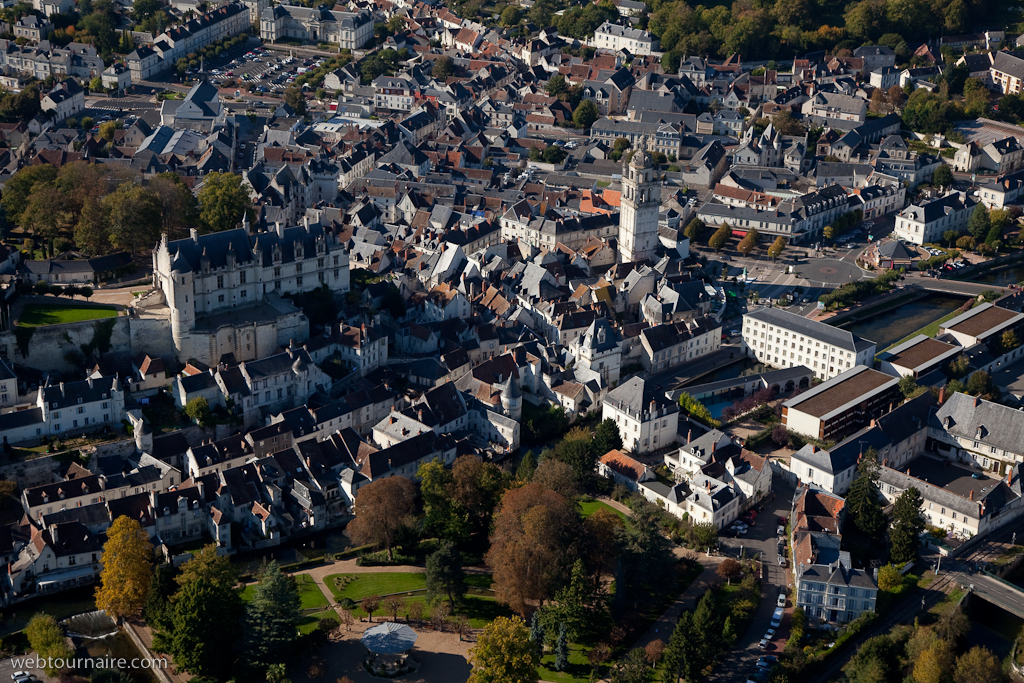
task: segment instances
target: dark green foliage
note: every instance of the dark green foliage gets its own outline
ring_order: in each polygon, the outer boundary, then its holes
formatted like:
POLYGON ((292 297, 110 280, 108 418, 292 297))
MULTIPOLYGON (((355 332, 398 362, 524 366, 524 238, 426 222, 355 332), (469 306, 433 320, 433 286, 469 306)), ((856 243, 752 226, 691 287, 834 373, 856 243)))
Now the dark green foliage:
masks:
POLYGON ((898 565, 902 565, 910 561, 916 560, 920 533, 925 529, 925 521, 920 510, 922 499, 917 489, 912 487, 903 492, 896 500, 893 510, 893 525, 890 531, 891 551, 891 557, 893 562, 898 565))
POLYGON ((201 577, 182 586, 175 595, 170 631, 157 633, 154 638, 154 644, 158 651, 167 652, 173 656, 177 668, 192 674, 217 677, 227 674, 233 665, 233 658, 228 654, 233 652, 239 628, 238 621, 241 611, 240 597, 233 587, 211 583, 207 578, 201 577))
POLYGON ((567 630, 564 622, 560 624, 555 650, 555 669, 559 671, 564 671, 568 666, 568 645, 567 630))
POLYGON ((978 202, 968 222, 968 232, 979 242, 985 240, 990 230, 991 226, 988 211, 983 203, 978 202))
POLYGON ((609 418, 602 421, 596 428, 593 443, 593 448, 595 455, 599 458, 605 454, 612 450, 621 450, 623 445, 618 426, 614 419, 609 418))
POLYGON ((429 600, 435 600, 441 598, 447 599, 453 612, 457 603, 466 591, 465 575, 462 565, 462 555, 451 541, 443 541, 437 551, 428 556, 426 564, 426 584, 429 600))
POLYGON ((878 468, 877 455, 873 448, 869 448, 863 455, 858 466, 858 476, 851 485, 847 495, 846 507, 849 515, 849 519, 854 522, 858 529, 874 540, 879 540, 885 530, 886 522, 879 499, 879 493, 877 488, 878 468))
POLYGON ((516 479, 521 482, 529 482, 533 475, 537 467, 537 462, 532 450, 528 450, 522 459, 516 473, 516 479))
POLYGON ((545 629, 540 619, 540 615, 539 610, 534 612, 531 622, 530 631, 530 640, 542 648, 545 637, 545 629))
POLYGON ((248 663, 255 667, 262 669, 285 660, 296 637, 300 610, 300 600, 294 579, 282 573, 276 562, 272 562, 262 569, 252 599, 246 607, 245 628, 245 650, 248 663))
POLYGON ((641 606, 654 589, 665 581, 674 562, 669 542, 661 530, 661 511, 657 506, 645 501, 634 508, 630 524, 619 530, 620 557, 616 569, 616 586, 614 604, 617 615, 641 606))
POLYGON ((302 309, 312 325, 324 326, 334 321, 337 317, 338 307, 335 302, 333 292, 326 283, 310 291, 288 296, 302 309))

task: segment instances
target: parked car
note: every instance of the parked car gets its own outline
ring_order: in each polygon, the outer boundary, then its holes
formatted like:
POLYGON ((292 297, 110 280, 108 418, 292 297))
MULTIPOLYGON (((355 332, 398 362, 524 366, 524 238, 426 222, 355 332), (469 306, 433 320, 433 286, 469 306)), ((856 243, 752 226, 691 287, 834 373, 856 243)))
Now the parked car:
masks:
POLYGON ((763 662, 771 666, 777 664, 778 660, 777 656, 771 655, 762 655, 758 660, 759 664, 763 662))
POLYGON ((787 597, 784 591, 780 591, 779 595, 777 599, 777 607, 781 607, 784 608, 786 604, 787 597))
POLYGON ((777 527, 777 535, 781 537, 781 536, 785 536, 785 527, 781 525, 777 527))
POLYGON ((766 638, 762 638, 758 644, 758 648, 762 650, 766 650, 770 644, 770 640, 766 638))

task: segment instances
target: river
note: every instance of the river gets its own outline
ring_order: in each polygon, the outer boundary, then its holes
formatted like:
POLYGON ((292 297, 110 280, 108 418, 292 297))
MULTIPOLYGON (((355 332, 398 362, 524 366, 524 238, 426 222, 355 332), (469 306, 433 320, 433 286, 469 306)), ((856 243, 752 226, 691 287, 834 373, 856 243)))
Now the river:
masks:
POLYGON ((1024 265, 1023 263, 997 271, 984 273, 976 277, 967 278, 969 281, 1004 286, 1012 284, 1016 284, 1024 281, 1024 265))
POLYGON ((891 310, 877 314, 843 327, 854 334, 868 340, 875 342, 878 352, 951 312, 963 304, 966 298, 934 294, 891 310))

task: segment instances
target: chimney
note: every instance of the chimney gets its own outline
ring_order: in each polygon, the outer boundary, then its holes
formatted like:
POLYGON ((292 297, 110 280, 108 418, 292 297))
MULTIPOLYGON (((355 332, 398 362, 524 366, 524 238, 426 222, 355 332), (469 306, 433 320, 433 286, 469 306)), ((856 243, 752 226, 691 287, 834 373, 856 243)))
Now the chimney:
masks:
POLYGON ((969 493, 969 500, 973 501, 974 499, 974 492, 973 488, 972 488, 969 493))
POLYGON ((62 396, 66 395, 65 394, 65 386, 63 381, 61 381, 60 384, 59 384, 62 396))
POLYGON ((687 433, 687 438, 686 442, 688 445, 691 441, 692 431, 692 429, 689 429, 687 433))
POLYGON ((199 481, 197 485, 200 498, 205 501, 205 484, 203 481, 199 481))
POLYGON ((711 488, 710 480, 706 479, 705 483, 706 485, 706 489, 710 494, 711 488))
POLYGON ((279 238, 283 240, 284 236, 284 227, 280 221, 276 221, 275 224, 275 231, 279 238))
POLYGON ((194 228, 190 228, 190 235, 192 240, 196 243, 198 243, 198 230, 194 228))
POLYGON ((945 385, 940 388, 939 393, 938 401, 940 405, 944 403, 945 399, 945 385))
POLYGON ((58 527, 55 523, 49 527, 51 539, 55 546, 58 542, 58 527))
POLYGON ((712 453, 713 455, 716 451, 717 445, 717 441, 714 441, 712 445, 712 453))
POLYGON ((418 417, 418 422, 419 420, 422 424, 423 418, 423 410, 419 409, 417 413, 418 417))
POLYGON ((1007 485, 1011 485, 1012 483, 1012 478, 1013 472, 1012 467, 1007 469, 1007 485))
POLYGON ((873 418, 870 422, 870 427, 872 427, 872 428, 876 426, 876 420, 874 419, 873 418))
MULTIPOLYGON (((974 397, 974 407, 976 407, 980 404, 979 403, 980 400, 978 396, 974 397)), ((63 388, 63 383, 62 386, 63 388)))

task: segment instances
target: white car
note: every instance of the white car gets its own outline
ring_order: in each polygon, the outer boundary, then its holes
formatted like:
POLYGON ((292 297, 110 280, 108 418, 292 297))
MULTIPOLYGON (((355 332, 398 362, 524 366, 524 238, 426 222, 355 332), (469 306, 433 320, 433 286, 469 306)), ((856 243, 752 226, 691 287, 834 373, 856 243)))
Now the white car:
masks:
POLYGON ((12 680, 16 680, 20 678, 26 678, 31 676, 30 672, 20 671, 18 672, 14 672, 11 676, 12 680))
POLYGON ((780 524, 777 528, 777 535, 781 537, 785 535, 785 527, 781 525, 780 524))
POLYGON ((770 640, 766 638, 762 638, 758 644, 758 648, 762 650, 766 650, 770 644, 770 640))
POLYGON ((773 628, 771 628, 767 630, 763 639, 770 640, 775 636, 776 630, 773 628))
POLYGON ((787 601, 786 594, 781 591, 777 599, 777 607, 782 607, 783 609, 786 605, 786 599, 787 601))

